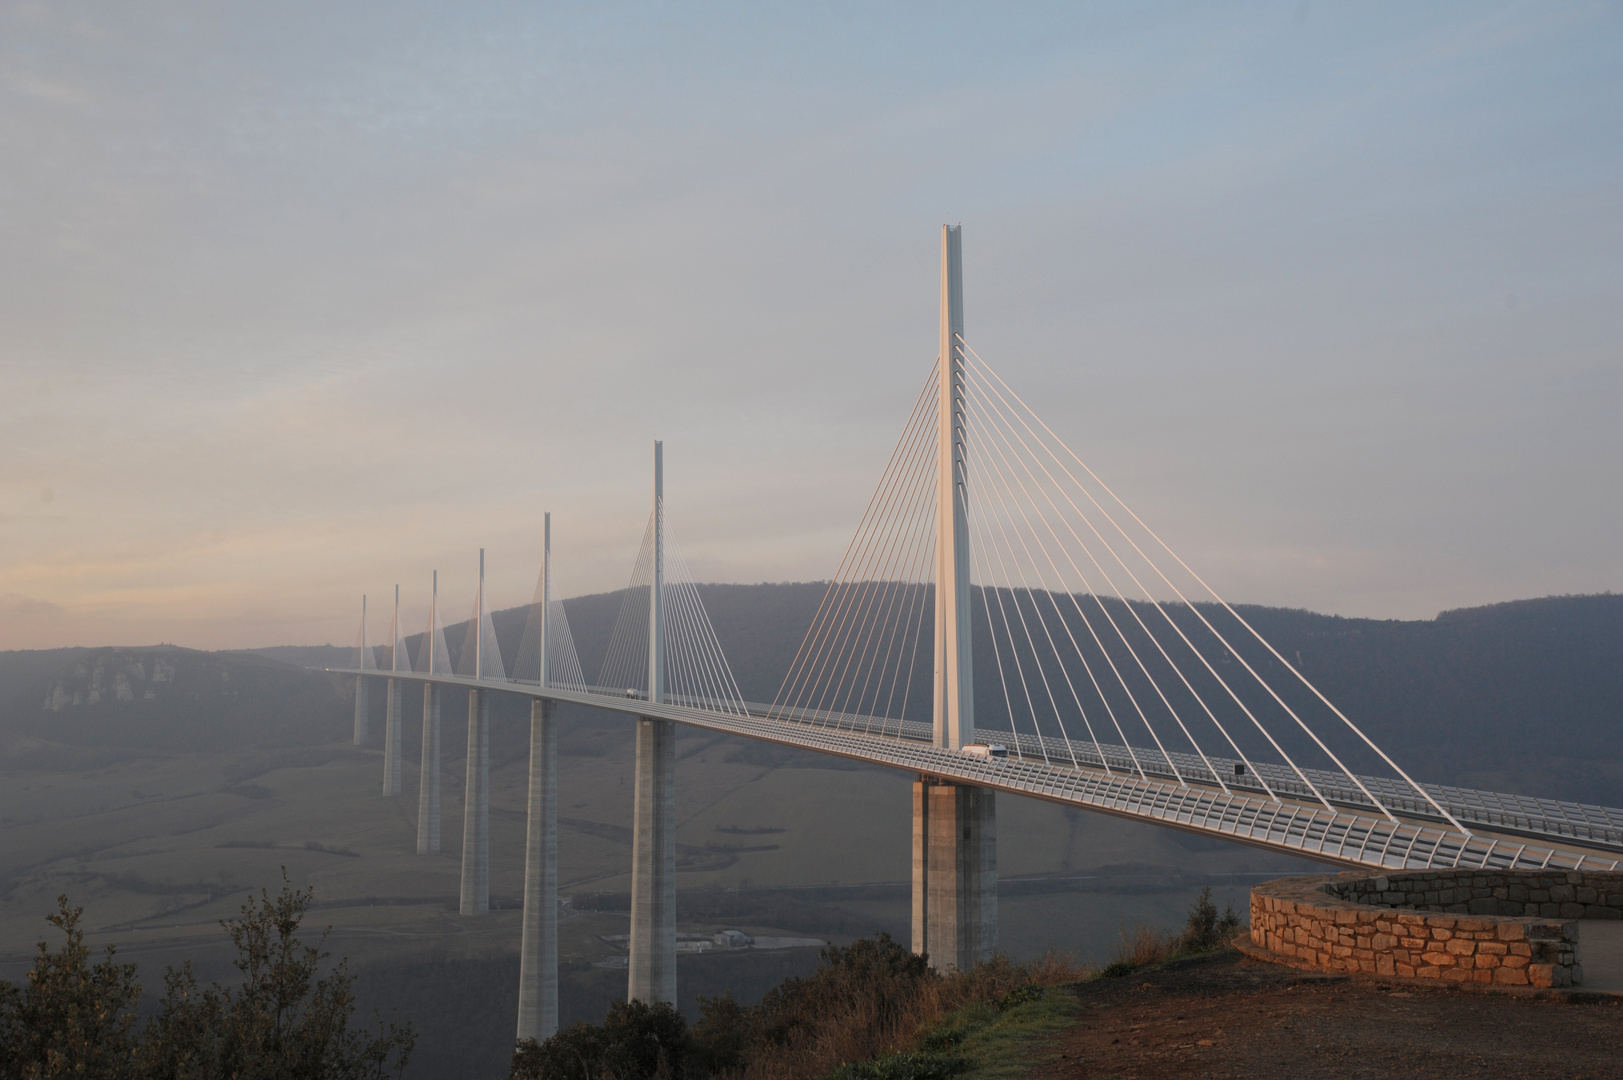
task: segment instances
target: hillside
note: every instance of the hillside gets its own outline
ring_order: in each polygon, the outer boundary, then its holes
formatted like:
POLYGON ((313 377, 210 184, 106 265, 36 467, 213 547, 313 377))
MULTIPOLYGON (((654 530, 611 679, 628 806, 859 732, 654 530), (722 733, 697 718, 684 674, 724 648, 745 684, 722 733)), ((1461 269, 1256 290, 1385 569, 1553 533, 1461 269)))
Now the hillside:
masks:
MULTIPOLYGON (((1242 605, 1240 612, 1375 740, 1421 779, 1610 805, 1623 805, 1623 595, 1546 597, 1446 612, 1428 621, 1352 619, 1287 609, 1242 605)), ((769 585, 707 585, 699 588, 746 699, 772 702, 827 586, 819 582, 769 585)), ((571 599, 565 604, 588 680, 605 650, 623 594, 605 593, 571 599)), ((977 714, 985 725, 1006 714, 990 658, 976 654, 977 714)), ((504 656, 512 657, 522 636, 527 608, 501 611, 493 617, 504 656)), ((454 658, 465 635, 465 623, 446 630, 454 658)), ((335 648, 332 663, 354 662, 335 648)), ((420 635, 408 640, 413 656, 420 646, 420 635)))
MULTIPOLYGON (((334 951, 354 958, 366 1007, 406 1008, 424 1030, 423 1053, 408 1075, 424 1078, 500 1071, 512 1022, 527 778, 527 705, 503 694, 493 701, 491 827, 493 914, 479 921, 456 917, 466 707, 455 693, 444 702, 443 853, 414 855, 421 696, 405 695, 403 799, 379 796, 384 694, 373 693, 370 743, 351 748, 349 681, 282 662, 349 664, 347 649, 206 653, 157 646, 0 654, 0 978, 17 978, 58 892, 86 906, 93 944, 117 943, 154 989, 164 964, 193 957, 205 979, 227 974, 216 920, 234 913, 243 889, 274 886, 284 865, 295 884, 312 884, 334 951), (441 1007, 433 987, 455 987, 455 1007, 441 1007)), ((1623 654, 1623 597, 1545 598, 1409 622, 1352 620, 1274 609, 1246 609, 1249 617, 1422 777, 1622 804, 1618 656, 1623 654)), ((908 776, 690 729, 678 741, 678 908, 682 932, 711 933, 723 928, 842 941, 879 930, 908 933, 908 776)), ((1224 903, 1257 878, 1313 869, 1300 860, 1017 798, 999 800, 1001 943, 1019 957, 1054 946, 1097 957, 1109 953, 1119 928, 1139 920, 1175 924, 1203 883, 1224 903)), ((592 709, 561 709, 560 886, 575 901, 562 925, 565 1019, 596 1019, 625 982, 619 957, 630 857, 632 724, 592 709)), ((747 697, 771 699, 822 593, 822 585, 704 586, 703 595, 747 697)), ((815 948, 683 958, 679 980, 685 1009, 695 994, 731 990, 744 1000, 815 963, 815 948)), ((588 666, 606 644, 621 597, 603 594, 568 601, 569 615, 588 666)), ((526 612, 516 608, 495 619, 504 652, 517 646, 526 612)))

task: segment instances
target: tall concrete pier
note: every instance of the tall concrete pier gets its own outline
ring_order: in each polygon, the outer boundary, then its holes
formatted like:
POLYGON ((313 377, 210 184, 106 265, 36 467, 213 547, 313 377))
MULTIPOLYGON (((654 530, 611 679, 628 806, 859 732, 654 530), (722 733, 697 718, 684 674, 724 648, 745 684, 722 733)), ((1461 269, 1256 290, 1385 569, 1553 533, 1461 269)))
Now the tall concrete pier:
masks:
POLYGON ((487 692, 473 690, 469 692, 468 731, 460 902, 459 911, 462 916, 482 916, 489 911, 489 800, 488 783, 489 761, 489 717, 487 692))
POLYGON ((423 716, 417 837, 417 854, 438 854, 440 847, 440 686, 426 683, 423 689, 423 716))
POLYGON ((995 793, 989 789, 923 778, 913 784, 912 903, 912 952, 929 956, 931 967, 939 971, 966 970, 989 958, 997 947, 997 885, 995 793))
POLYGON ((369 709, 367 681, 364 677, 356 677, 354 718, 353 745, 360 746, 365 744, 368 733, 368 707, 369 709))
MULTIPOLYGON (((365 744, 368 733, 368 702, 367 683, 364 676, 357 676, 356 680, 353 731, 353 745, 360 746, 365 744)), ((358 669, 364 671, 371 667, 366 632, 366 598, 363 594, 361 626, 359 646, 358 669)))
MULTIPOLYGON (((517 1039, 545 1039, 558 1029, 557 945, 557 796, 558 792, 557 733, 552 717, 553 702, 540 700, 532 702, 520 982, 517 1039)), ((550 647, 549 606, 551 594, 550 512, 544 515, 542 576, 537 624, 538 682, 541 687, 550 686, 550 647)))
MULTIPOLYGON (((437 854, 440 849, 440 764, 441 752, 440 733, 441 703, 440 686, 426 682, 423 689, 423 714, 419 779, 420 783, 417 834, 417 854, 437 854)), ((430 612, 426 637, 427 674, 436 674, 439 633, 437 606, 437 569, 432 576, 430 612)))
POLYGON ((558 1030, 557 937, 557 733, 552 717, 552 702, 532 702, 529 784, 517 1039, 544 1039, 558 1030))
MULTIPOLYGON (((489 693, 472 689, 469 693, 468 726, 460 910, 463 916, 485 915, 489 909, 489 693)), ((478 594, 474 617, 468 632, 474 636, 474 676, 480 679, 485 674, 482 648, 484 641, 483 629, 486 610, 484 549, 480 549, 478 594)))
POLYGON ((383 796, 396 796, 400 795, 401 777, 401 686, 398 680, 390 678, 386 685, 386 727, 385 731, 383 796))
MULTIPOLYGON (((968 466, 964 368, 961 228, 943 226, 941 254, 941 305, 939 353, 935 599, 935 655, 933 689, 934 740, 937 746, 957 750, 973 740, 975 732, 971 637, 971 564, 968 522, 968 466)), ((936 970, 964 970, 989 957, 996 947, 997 923, 995 798, 993 791, 922 776, 914 785, 912 864, 912 950, 927 955, 936 970)))
MULTIPOLYGON (((396 796, 400 794, 401 772, 401 684, 392 678, 387 681, 386 694, 386 729, 384 745, 384 767, 383 796, 396 796)), ((398 583, 395 587, 394 608, 391 626, 391 674, 403 670, 410 671, 410 664, 406 661, 400 624, 399 589, 398 583)))
MULTIPOLYGON (((628 1000, 676 1002, 675 859, 675 723, 645 717, 637 722, 632 883, 628 1000)), ((653 544, 649 600, 649 650, 648 701, 653 704, 663 703, 665 668, 663 572, 664 538, 662 442, 654 443, 653 544)))
POLYGON ((675 724, 669 721, 642 719, 637 721, 634 812, 633 867, 628 999, 649 1002, 676 1002, 675 859, 675 724))

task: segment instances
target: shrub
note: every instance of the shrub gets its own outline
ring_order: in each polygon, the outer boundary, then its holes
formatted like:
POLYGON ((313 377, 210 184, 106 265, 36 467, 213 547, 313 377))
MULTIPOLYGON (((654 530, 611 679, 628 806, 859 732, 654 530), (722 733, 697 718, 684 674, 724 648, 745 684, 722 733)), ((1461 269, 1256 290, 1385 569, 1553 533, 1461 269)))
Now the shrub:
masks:
POLYGON ((683 1016, 669 1003, 646 1004, 640 1001, 614 1001, 602 1025, 575 1023, 541 1042, 526 1039, 515 1047, 510 1074, 515 1080, 627 1080, 651 1080, 655 1077, 682 1077, 689 1046, 689 1036, 683 1016))
POLYGON ((1223 947, 1230 942, 1241 926, 1241 920, 1231 901, 1220 915, 1211 898, 1211 890, 1209 886, 1203 888, 1201 894, 1189 911, 1185 928, 1178 944, 1179 950, 1188 953, 1200 953, 1223 947))

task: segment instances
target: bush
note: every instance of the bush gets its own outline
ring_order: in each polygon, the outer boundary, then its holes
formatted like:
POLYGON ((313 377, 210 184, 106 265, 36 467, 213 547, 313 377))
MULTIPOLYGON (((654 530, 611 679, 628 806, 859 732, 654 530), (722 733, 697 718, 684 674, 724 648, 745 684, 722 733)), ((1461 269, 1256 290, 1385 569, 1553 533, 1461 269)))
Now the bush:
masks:
POLYGON ((668 1002, 649 1005, 639 1001, 614 1001, 602 1025, 575 1023, 541 1042, 526 1039, 515 1048, 510 1075, 517 1080, 629 1080, 650 1080, 655 1077, 682 1077, 690 1040, 683 1017, 668 1002))
POLYGON ((1203 888, 1199 897, 1189 912, 1185 928, 1178 942, 1179 950, 1188 953, 1207 952, 1227 945, 1233 938, 1241 926, 1241 920, 1231 901, 1220 915, 1211 898, 1211 890, 1209 886, 1203 888))
POLYGON ((67 937, 59 952, 51 952, 48 942, 38 942, 38 954, 23 989, 0 981, 0 1077, 67 1076, 87 1078, 124 1077, 133 1071, 139 1040, 131 1034, 141 989, 135 982, 136 965, 114 963, 114 948, 108 947, 106 958, 91 967, 80 924, 83 908, 70 908, 67 896, 58 897, 58 911, 46 919, 67 937))
POLYGON ((136 1036, 133 1027, 140 989, 135 983, 135 966, 114 964, 110 948, 107 959, 91 967, 79 923, 83 912, 60 896, 58 912, 48 918, 68 939, 57 953, 42 942, 25 990, 0 981, 0 1079, 70 1076, 87 1080, 187 1080, 216 1077, 375 1080, 404 1068, 415 1040, 411 1027, 389 1024, 374 1036, 348 1027, 354 1010, 352 983, 344 962, 322 976, 326 951, 302 945, 296 935, 313 894, 288 887, 278 897, 247 901, 240 918, 222 923, 239 949, 236 965, 245 978, 241 989, 199 988, 189 966, 165 971, 166 992, 157 1013, 136 1036))

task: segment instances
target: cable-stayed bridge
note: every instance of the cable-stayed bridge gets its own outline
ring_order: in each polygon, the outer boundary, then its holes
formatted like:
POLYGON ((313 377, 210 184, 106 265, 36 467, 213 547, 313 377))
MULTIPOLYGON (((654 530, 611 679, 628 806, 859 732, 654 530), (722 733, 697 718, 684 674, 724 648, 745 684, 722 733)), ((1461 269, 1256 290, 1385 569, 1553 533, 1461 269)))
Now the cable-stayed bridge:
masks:
POLYGON ((439 715, 446 688, 467 689, 469 716, 460 911, 469 916, 488 911, 489 694, 533 699, 519 1037, 543 1037, 557 1027, 557 750, 551 703, 568 702, 630 715, 637 723, 629 998, 675 1001, 675 724, 687 724, 896 768, 913 774, 913 948, 941 967, 968 966, 996 949, 996 793, 1033 797, 1358 868, 1617 868, 1623 855, 1623 810, 1422 783, 1387 754, 1170 547, 1086 465, 963 336, 960 230, 943 228, 939 351, 847 551, 772 703, 744 700, 665 515, 662 448, 655 443, 652 511, 608 646, 588 680, 553 583, 550 515, 546 516, 539 581, 516 655, 504 660, 486 600, 483 572, 459 656, 452 662, 435 583, 419 655, 409 656, 397 590, 389 640, 375 648, 367 638, 364 602, 356 665, 356 742, 365 739, 368 682, 387 679, 384 795, 401 794, 400 694, 407 682, 424 685, 418 853, 439 851, 439 715))

